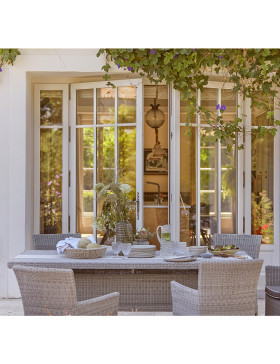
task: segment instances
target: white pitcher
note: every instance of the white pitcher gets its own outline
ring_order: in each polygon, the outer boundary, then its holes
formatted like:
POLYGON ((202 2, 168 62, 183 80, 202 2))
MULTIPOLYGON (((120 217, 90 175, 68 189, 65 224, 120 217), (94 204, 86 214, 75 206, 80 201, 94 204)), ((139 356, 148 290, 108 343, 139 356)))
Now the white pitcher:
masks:
POLYGON ((164 225, 162 226, 158 226, 156 230, 158 240, 161 242, 163 241, 166 242, 170 242, 171 240, 171 226, 169 225, 164 225), (159 228, 161 228, 161 232, 160 237, 158 232, 159 228))
POLYGON ((159 240, 160 244, 160 254, 162 258, 173 255, 172 254, 172 250, 171 235, 171 229, 170 225, 165 225, 161 226, 158 226, 156 231, 158 240, 159 240), (159 228, 161 228, 161 232, 160 237, 158 232, 159 228))

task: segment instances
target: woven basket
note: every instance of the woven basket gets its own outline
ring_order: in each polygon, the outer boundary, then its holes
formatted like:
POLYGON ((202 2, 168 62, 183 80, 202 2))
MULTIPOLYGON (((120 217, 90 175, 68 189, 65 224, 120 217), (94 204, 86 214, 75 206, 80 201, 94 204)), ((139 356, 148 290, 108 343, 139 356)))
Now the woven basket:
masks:
POLYGON ((103 257, 107 249, 107 247, 105 246, 101 246, 100 248, 90 249, 79 249, 81 248, 76 249, 70 248, 66 248, 64 251, 65 255, 69 258, 76 259, 94 259, 103 257))

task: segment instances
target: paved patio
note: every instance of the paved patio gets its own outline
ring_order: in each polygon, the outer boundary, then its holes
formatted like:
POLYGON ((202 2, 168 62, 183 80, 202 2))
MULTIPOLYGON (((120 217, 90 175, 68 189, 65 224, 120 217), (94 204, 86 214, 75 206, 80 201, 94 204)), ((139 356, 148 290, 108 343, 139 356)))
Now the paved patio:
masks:
MULTIPOLYGON (((21 299, 0 299, 0 316, 23 316, 23 308, 21 299)), ((173 314, 170 312, 119 312, 119 316, 170 316, 173 314)), ((265 310, 265 300, 263 299, 258 299, 258 315, 260 316, 264 316, 265 310)))

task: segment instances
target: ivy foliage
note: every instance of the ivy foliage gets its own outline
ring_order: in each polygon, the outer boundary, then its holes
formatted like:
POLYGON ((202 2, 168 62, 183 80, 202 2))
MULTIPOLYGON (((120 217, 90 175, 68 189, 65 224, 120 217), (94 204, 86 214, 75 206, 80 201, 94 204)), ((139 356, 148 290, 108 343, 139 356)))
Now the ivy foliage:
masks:
POLYGON ((2 72, 2 66, 5 64, 9 64, 13 65, 14 62, 17 56, 21 54, 19 50, 17 49, 1 49, 0 47, 0 69, 2 72))
MULTIPOLYGON (((172 83, 175 89, 180 91, 182 98, 188 102, 188 115, 185 124, 190 127, 190 122, 194 115, 199 114, 204 123, 208 123, 211 127, 214 141, 220 139, 222 143, 226 144, 229 151, 236 139, 237 133, 244 132, 242 125, 242 118, 236 116, 231 122, 224 122, 223 115, 226 109, 226 105, 216 105, 217 113, 213 113, 206 108, 197 104, 197 90, 203 91, 207 85, 210 77, 214 75, 222 82, 228 82, 233 85, 232 90, 234 94, 240 94, 243 99, 247 98, 251 99, 251 106, 255 106, 259 109, 264 109, 270 128, 262 125, 257 127, 257 135, 261 137, 268 133, 275 135, 280 122, 274 116, 273 97, 278 105, 277 90, 280 86, 280 49, 274 49, 99 49, 97 56, 105 54, 106 62, 102 68, 106 73, 103 78, 108 81, 108 85, 114 86, 112 82, 110 72, 113 63, 118 67, 148 78, 151 83, 157 84, 164 81, 168 84, 172 83)), ((239 148, 243 148, 243 144, 239 148)))

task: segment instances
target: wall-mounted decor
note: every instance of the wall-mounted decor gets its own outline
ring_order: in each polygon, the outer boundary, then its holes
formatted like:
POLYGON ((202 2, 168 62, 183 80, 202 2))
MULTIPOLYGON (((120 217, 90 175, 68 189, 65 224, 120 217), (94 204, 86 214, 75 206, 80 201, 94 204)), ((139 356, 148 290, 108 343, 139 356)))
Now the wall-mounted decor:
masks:
POLYGON ((149 175, 167 175, 168 173, 168 149, 164 149, 165 153, 165 154, 157 158, 154 157, 153 150, 151 149, 144 149, 144 174, 149 175))

